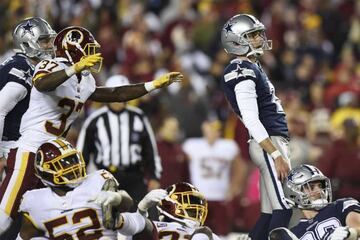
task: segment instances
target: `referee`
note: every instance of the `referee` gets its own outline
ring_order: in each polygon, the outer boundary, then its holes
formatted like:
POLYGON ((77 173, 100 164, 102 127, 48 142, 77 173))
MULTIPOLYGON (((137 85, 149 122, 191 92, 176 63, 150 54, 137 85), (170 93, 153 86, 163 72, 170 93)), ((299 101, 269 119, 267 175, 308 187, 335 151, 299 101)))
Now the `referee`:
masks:
MULTIPOLYGON (((145 195, 149 191, 160 187, 160 180, 162 168, 153 131, 147 118, 141 109, 129 106, 124 103, 109 103, 109 104, 93 112, 86 120, 80 132, 77 144, 77 148, 82 151, 84 159, 87 164, 93 163, 97 169, 106 169, 112 173, 119 182, 120 188, 126 190, 135 201, 139 202, 145 195)), ((126 76, 116 75, 109 78, 106 83, 106 87, 112 87, 130 84, 126 76)))

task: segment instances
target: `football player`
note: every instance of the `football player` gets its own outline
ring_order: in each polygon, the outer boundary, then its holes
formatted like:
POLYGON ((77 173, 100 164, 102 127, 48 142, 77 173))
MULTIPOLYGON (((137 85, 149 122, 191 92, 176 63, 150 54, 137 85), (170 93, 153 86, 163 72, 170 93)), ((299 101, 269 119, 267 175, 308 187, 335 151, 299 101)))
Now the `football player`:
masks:
POLYGON ((305 219, 301 219, 297 225, 291 228, 291 232, 296 235, 298 239, 315 240, 325 239, 336 240, 354 240, 360 238, 360 205, 358 201, 352 198, 345 198, 332 201, 332 189, 330 181, 318 168, 310 165, 301 165, 291 170, 284 184, 284 191, 287 199, 291 206, 301 209, 305 219))
POLYGON ((166 86, 183 78, 182 74, 175 72, 165 74, 150 82, 111 88, 97 87, 91 72, 100 70, 102 61, 100 54, 100 46, 89 31, 81 27, 69 27, 58 33, 54 40, 56 58, 43 60, 36 65, 32 81, 34 87, 31 92, 29 106, 22 119, 20 127, 21 136, 17 142, 17 149, 13 149, 9 154, 7 175, 0 188, 0 225, 3 231, 16 216, 21 196, 27 190, 35 188, 38 180, 34 174, 33 165, 36 150, 42 143, 57 137, 66 135, 72 123, 78 116, 87 99, 103 102, 127 101, 141 96, 153 90, 166 86))
POLYGON ((265 27, 261 22, 252 15, 244 14, 239 14, 228 20, 222 29, 221 36, 222 45, 227 53, 235 55, 235 57, 225 69, 222 84, 224 93, 233 110, 239 117, 242 121, 250 134, 249 147, 251 159, 260 170, 261 176, 260 180, 261 208, 261 215, 255 226, 252 230, 249 236, 254 240, 263 239, 267 239, 268 232, 272 229, 279 227, 287 226, 292 212, 290 207, 285 200, 281 182, 285 179, 290 170, 289 152, 288 148, 289 138, 287 123, 284 112, 279 99, 275 94, 275 89, 273 85, 262 68, 258 59, 262 56, 265 50, 271 50, 272 46, 272 42, 266 38, 265 27))
POLYGON ((53 53, 53 39, 56 34, 49 24, 44 19, 37 17, 31 17, 23 20, 16 25, 12 35, 16 54, 5 60, 0 66, 0 99, 3 99, 0 102, 0 161, 5 161, 8 153, 20 136, 19 130, 22 116, 28 108, 31 85, 31 81, 35 66, 38 62, 45 58, 51 58, 53 53))
MULTIPOLYGON (((207 216, 207 201, 197 188, 190 184, 185 182, 181 182, 172 185, 165 190, 161 189, 156 189, 151 191, 139 202, 137 213, 128 213, 120 214, 116 221, 115 228, 121 233, 127 236, 132 236, 132 240, 155 239, 160 239, 183 240, 187 239, 202 240, 208 240, 210 239, 217 240, 221 239, 207 227, 203 226, 207 216), (152 221, 139 217, 139 214, 147 217, 147 210, 155 205, 159 211, 160 217, 160 221, 152 221)), ((115 199, 110 204, 118 204, 115 199)))
POLYGON ((77 150, 68 142, 60 138, 44 142, 36 152, 35 169, 36 174, 46 187, 34 190, 27 191, 23 196, 19 210, 23 215, 23 223, 17 239, 29 239, 42 236, 51 239, 116 239, 116 232, 105 228, 107 225, 105 214, 106 210, 102 209, 101 205, 96 202, 91 201, 105 191, 112 191, 111 197, 117 198, 117 204, 111 206, 116 207, 115 211, 125 211, 129 209, 132 204, 132 200, 128 194, 124 191, 117 191, 118 184, 114 177, 110 173, 105 170, 99 170, 88 175, 86 173, 86 167, 81 153, 77 150))
MULTIPOLYGON (((6 163, 6 159, 11 148, 14 148, 14 144, 20 138, 20 125, 21 119, 28 107, 29 103, 32 76, 36 64, 43 59, 53 57, 53 41, 56 34, 49 24, 44 19, 37 17, 30 17, 19 22, 14 29, 12 34, 15 54, 3 62, 0 66, 0 158, 0 183, 1 181, 3 169, 6 163)), ((5 235, 2 235, 0 238, 9 239, 15 238, 20 227, 17 220, 5 235)), ((0 234, 12 224, 12 220, 6 221, 0 217, 0 234)), ((5 209, 8 216, 10 213, 5 205, 1 205, 0 209, 5 209)), ((8 168, 12 167, 11 163, 8 163, 8 168)), ((7 174, 11 174, 11 171, 7 171, 7 174)))

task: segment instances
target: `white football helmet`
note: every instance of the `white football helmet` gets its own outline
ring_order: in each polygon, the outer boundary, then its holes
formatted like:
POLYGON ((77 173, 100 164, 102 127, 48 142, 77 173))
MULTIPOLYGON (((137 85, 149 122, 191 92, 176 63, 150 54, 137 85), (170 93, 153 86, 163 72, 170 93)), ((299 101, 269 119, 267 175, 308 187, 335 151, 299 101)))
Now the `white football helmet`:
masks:
POLYGON ((291 170, 283 185, 284 192, 286 199, 290 205, 303 209, 313 209, 318 210, 324 207, 332 201, 332 190, 330 180, 317 168, 311 165, 303 164, 291 170), (314 199, 314 191, 305 191, 305 189, 310 189, 310 185, 308 185, 313 182, 321 182, 321 188, 319 192, 315 192, 317 195, 316 199, 314 199))
POLYGON ((53 57, 54 53, 54 49, 52 48, 48 49, 44 49, 40 46, 39 41, 45 39, 49 38, 50 42, 54 40, 50 38, 55 38, 56 33, 51 27, 48 22, 43 19, 39 17, 30 17, 32 18, 27 18, 18 23, 13 32, 13 38, 16 52, 21 52, 30 58, 36 58, 43 59, 53 57))
POLYGON ((242 56, 244 55, 248 57, 249 56, 253 55, 257 56, 262 55, 264 50, 272 50, 272 41, 267 39, 265 33, 265 27, 258 19, 251 15, 245 14, 240 14, 234 16, 226 22, 222 29, 221 36, 222 45, 226 52, 242 56), (251 42, 251 33, 259 32, 262 39, 261 47, 255 47, 251 42))

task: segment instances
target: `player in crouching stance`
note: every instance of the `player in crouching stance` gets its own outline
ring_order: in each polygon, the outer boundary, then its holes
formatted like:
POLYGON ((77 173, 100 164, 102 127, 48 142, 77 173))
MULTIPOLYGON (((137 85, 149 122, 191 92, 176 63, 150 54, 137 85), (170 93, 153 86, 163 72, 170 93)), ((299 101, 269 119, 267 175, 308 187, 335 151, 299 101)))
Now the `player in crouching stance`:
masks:
MULTIPOLYGON (((131 236, 133 240, 150 239, 182 239, 205 240, 216 240, 221 239, 216 235, 207 227, 203 226, 207 215, 207 202, 203 195, 193 185, 183 182, 172 185, 165 190, 161 189, 151 190, 139 203, 137 213, 121 213, 117 218, 114 228, 124 235, 131 236), (160 214, 160 221, 151 221, 146 218, 147 210, 155 205, 158 209, 160 214)), ((114 201, 108 201, 108 203, 117 205, 115 198, 114 201)))
POLYGON ((87 176, 86 169, 84 161, 80 152, 75 149, 71 144, 62 139, 55 139, 44 143, 39 147, 36 153, 35 168, 36 174, 47 187, 39 189, 28 191, 24 194, 19 211, 24 215, 22 227, 17 239, 28 239, 41 236, 52 239, 102 239, 104 236, 107 239, 116 239, 116 231, 104 228, 112 225, 108 222, 111 210, 93 200, 104 192, 107 194, 109 200, 116 198, 116 203, 111 206, 115 207, 114 211, 124 211, 129 209, 132 204, 132 200, 128 194, 124 191, 117 191, 118 184, 114 177, 108 172, 104 170, 99 170, 87 176))

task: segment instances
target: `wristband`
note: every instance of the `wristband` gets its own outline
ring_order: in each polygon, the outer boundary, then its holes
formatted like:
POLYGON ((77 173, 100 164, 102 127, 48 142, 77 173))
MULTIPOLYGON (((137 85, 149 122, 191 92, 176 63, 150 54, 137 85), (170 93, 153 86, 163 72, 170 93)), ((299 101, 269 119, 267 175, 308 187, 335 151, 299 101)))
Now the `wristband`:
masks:
POLYGON ((144 86, 148 93, 149 92, 150 92, 156 89, 154 85, 153 81, 149 81, 151 82, 146 82, 145 81, 144 86))
POLYGON ((75 74, 76 74, 75 67, 73 66, 63 69, 65 70, 65 74, 69 77, 70 77, 75 74))
POLYGON ((270 154, 270 155, 274 160, 278 157, 282 155, 280 151, 278 150, 275 151, 270 154))

